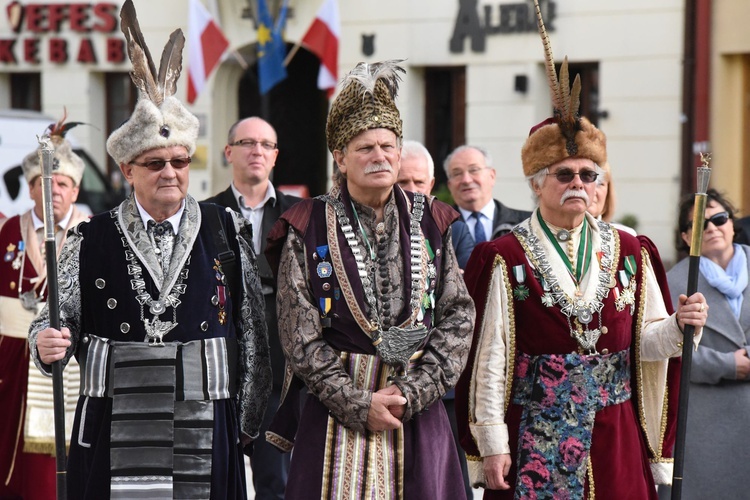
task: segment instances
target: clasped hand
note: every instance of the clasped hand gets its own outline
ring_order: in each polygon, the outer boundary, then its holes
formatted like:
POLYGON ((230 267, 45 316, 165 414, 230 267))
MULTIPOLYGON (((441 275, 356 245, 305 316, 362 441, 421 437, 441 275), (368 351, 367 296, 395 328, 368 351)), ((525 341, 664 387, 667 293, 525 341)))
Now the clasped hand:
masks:
POLYGON ((371 431, 395 430, 402 425, 401 419, 405 412, 405 406, 407 401, 400 389, 395 385, 391 385, 373 393, 366 423, 366 428, 371 431))

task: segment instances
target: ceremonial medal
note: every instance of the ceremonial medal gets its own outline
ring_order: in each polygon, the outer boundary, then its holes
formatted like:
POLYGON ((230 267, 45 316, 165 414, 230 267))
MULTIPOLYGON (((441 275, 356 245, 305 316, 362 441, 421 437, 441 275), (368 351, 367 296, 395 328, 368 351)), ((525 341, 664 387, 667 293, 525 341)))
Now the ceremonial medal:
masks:
POLYGON ((331 301, 330 297, 323 297, 319 299, 319 307, 321 311, 321 326, 324 328, 331 328, 331 319, 327 315, 331 308, 331 301))
POLYGON ((525 285, 521 284, 516 286, 513 290, 513 295, 516 300, 522 301, 526 300, 529 296, 529 290, 525 285))
POLYGON ((541 297, 541 301, 544 306, 549 307, 553 307, 554 303, 554 299, 552 295, 548 292, 547 292, 541 297))
POLYGON ((333 269, 331 264, 328 262, 320 262, 317 266, 316 270, 317 274, 320 278, 329 278, 332 274, 333 269))
POLYGON ((218 314, 218 320, 220 325, 226 325, 226 312, 225 308, 226 300, 226 287, 221 285, 217 287, 217 291, 218 305, 217 303, 219 309, 218 314))
POLYGON ((513 274, 518 284, 513 290, 513 295, 516 300, 522 301, 526 300, 529 296, 529 291, 528 287, 524 284, 526 277, 526 271, 524 265, 517 265, 512 268, 513 274))
POLYGON ((4 261, 6 262, 10 262, 15 257, 15 253, 16 245, 12 243, 10 243, 6 248, 6 252, 4 256, 4 261))

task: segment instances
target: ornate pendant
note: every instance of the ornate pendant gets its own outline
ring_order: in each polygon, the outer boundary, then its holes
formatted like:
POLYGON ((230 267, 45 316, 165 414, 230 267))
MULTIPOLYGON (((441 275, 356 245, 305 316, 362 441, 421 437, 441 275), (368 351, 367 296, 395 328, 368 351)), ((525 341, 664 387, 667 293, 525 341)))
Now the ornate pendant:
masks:
POLYGON ((160 301, 156 300, 150 304, 149 311, 152 315, 157 316, 165 312, 166 308, 164 303, 160 301))
POLYGON ((164 344, 162 338, 178 325, 178 323, 169 321, 165 322, 156 318, 152 321, 145 319, 144 323, 150 346, 163 346, 164 344))
POLYGON ((556 235, 557 240, 561 242, 566 242, 570 240, 571 236, 571 232, 565 229, 561 229, 556 235))

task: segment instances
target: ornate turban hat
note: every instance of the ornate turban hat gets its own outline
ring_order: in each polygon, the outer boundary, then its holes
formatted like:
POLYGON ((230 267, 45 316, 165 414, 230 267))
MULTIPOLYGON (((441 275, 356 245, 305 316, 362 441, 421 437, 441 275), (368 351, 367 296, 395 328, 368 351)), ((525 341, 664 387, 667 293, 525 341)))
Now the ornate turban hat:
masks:
MULTIPOLYGON (((82 123, 76 122, 64 123, 67 116, 66 111, 63 117, 59 122, 50 125, 45 133, 49 135, 51 143, 54 149, 53 160, 53 174, 61 174, 70 177, 74 182, 76 186, 79 186, 82 178, 85 166, 84 162, 78 155, 73 152, 70 142, 65 138, 65 134, 72 128, 82 123)), ((40 145, 36 150, 25 157, 22 162, 22 168, 24 176, 27 182, 30 182, 42 174, 39 152, 41 147, 40 145)))
POLYGON ((530 176, 551 165, 569 157, 578 157, 587 158, 602 166, 606 161, 606 136, 585 118, 578 115, 581 88, 580 77, 576 76, 571 90, 569 79, 567 56, 561 66, 559 80, 555 67, 549 38, 542 18, 538 0, 534 0, 539 28, 544 47, 546 67, 551 93, 554 112, 552 117, 533 127, 522 149, 521 155, 524 174, 530 176))
POLYGON ((366 130, 377 128, 386 128, 392 130, 398 138, 402 138, 402 122, 399 111, 395 104, 401 74, 406 72, 399 64, 400 60, 390 60, 372 64, 360 63, 342 80, 340 92, 331 105, 328 117, 326 131, 328 148, 331 152, 343 149, 353 137, 366 130))
POLYGON ((118 164, 129 162, 144 152, 152 149, 175 146, 184 146, 190 155, 194 154, 199 127, 199 120, 183 106, 181 102, 175 98, 176 84, 182 69, 182 51, 186 40, 180 28, 171 34, 162 54, 158 73, 140 29, 132 0, 127 0, 121 10, 121 28, 128 44, 128 53, 133 65, 131 77, 140 94, 134 111, 130 118, 110 135, 107 141, 107 151, 118 164))

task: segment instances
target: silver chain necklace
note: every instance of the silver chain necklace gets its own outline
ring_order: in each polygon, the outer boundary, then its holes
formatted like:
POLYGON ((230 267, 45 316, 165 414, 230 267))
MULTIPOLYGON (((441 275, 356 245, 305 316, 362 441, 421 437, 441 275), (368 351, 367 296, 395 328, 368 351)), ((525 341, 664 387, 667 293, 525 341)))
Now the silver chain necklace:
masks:
MULTIPOLYGON (((327 194, 321 198, 333 207, 340 227, 355 259, 358 273, 369 310, 370 323, 375 328, 371 334, 373 343, 379 356, 388 364, 399 368, 400 376, 405 378, 409 359, 427 335, 428 331, 424 324, 405 329, 393 326, 384 331, 377 310, 377 302, 372 281, 368 274, 363 253, 343 204, 338 198, 327 194)), ((421 231, 421 222, 424 212, 425 195, 415 192, 412 210, 410 214, 411 288, 410 309, 414 311, 421 307, 422 298, 425 288, 422 254, 423 238, 421 231)))
MULTIPOLYGON (((191 260, 189 255, 184 267, 180 271, 176 283, 165 297, 162 292, 156 301, 146 290, 142 272, 142 267, 126 238, 121 239, 125 250, 128 273, 131 277, 131 287, 136 293, 135 297, 140 306, 140 318, 143 323, 151 346, 157 346, 164 345, 162 338, 178 325, 176 317, 176 310, 181 301, 178 297, 185 293, 187 287, 184 283, 188 276, 188 268, 191 260), (160 315, 164 313, 169 306, 173 307, 172 321, 160 321, 160 315), (149 312, 154 319, 145 318, 144 306, 148 306, 149 312)), ((122 234, 119 223, 115 220, 117 230, 122 234)))

